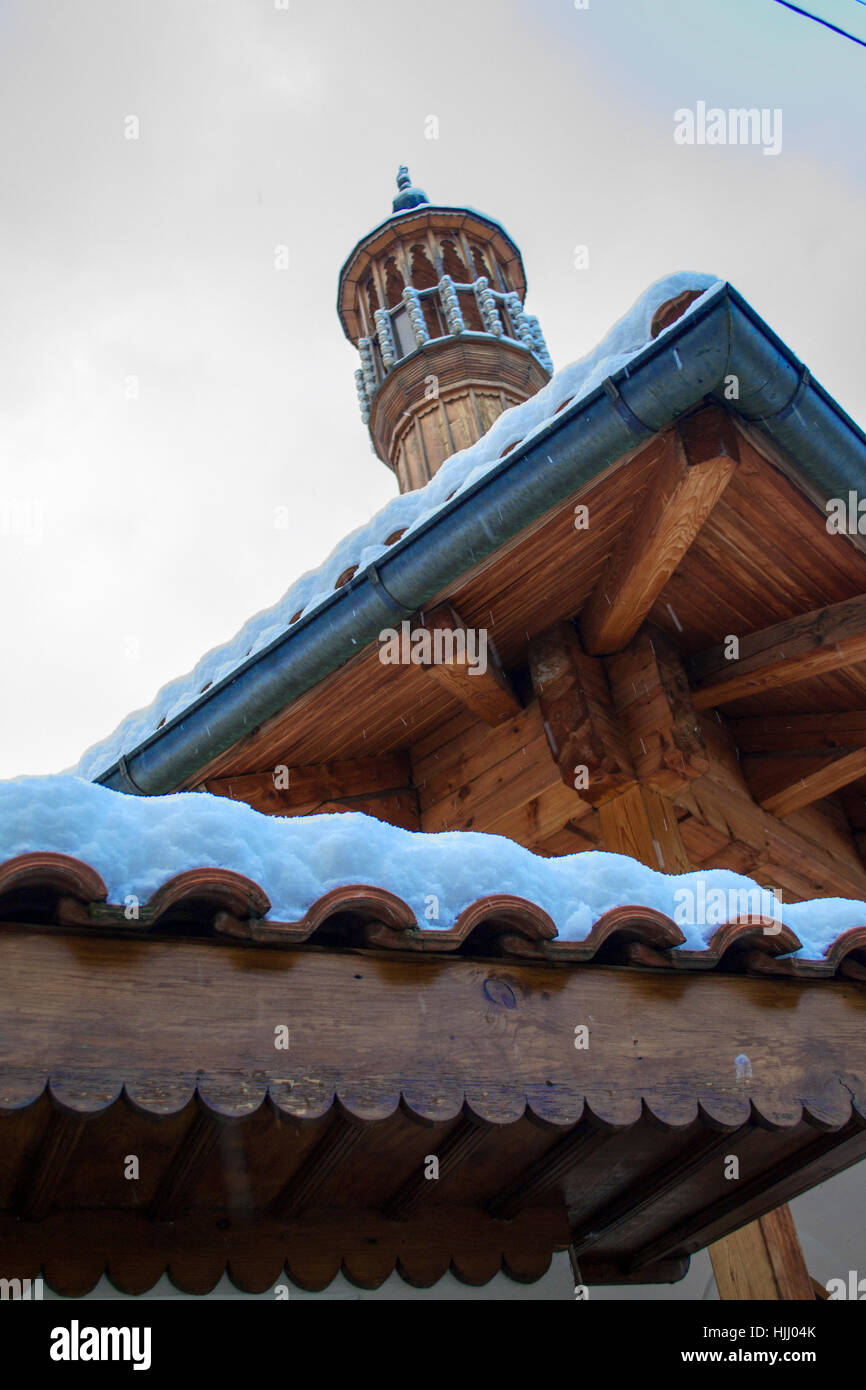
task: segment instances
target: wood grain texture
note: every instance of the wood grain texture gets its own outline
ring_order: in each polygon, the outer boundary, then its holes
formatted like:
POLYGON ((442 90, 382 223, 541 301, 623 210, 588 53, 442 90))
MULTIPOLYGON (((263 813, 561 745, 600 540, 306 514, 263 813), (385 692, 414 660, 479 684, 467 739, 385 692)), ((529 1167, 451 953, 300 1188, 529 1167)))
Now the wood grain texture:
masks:
POLYGON ((682 789, 709 770, 709 760, 698 717, 691 703, 687 678, 676 648, 664 633, 643 628, 623 651, 607 659, 605 664, 615 707, 627 739, 629 750, 639 781, 665 794, 682 789))
POLYGON ((753 695, 866 660, 866 596, 859 595, 842 602, 798 616, 739 638, 739 656, 735 659, 726 659, 723 642, 695 656, 690 664, 693 703, 698 710, 733 702, 745 695, 753 695))
MULTIPOLYGON (((520 714, 521 704, 501 666, 486 629, 484 629, 486 645, 486 667, 473 666, 464 653, 462 658, 435 660, 424 668, 447 692, 483 719, 485 723, 494 727, 520 714)), ((437 633, 445 634, 446 639, 461 636, 465 647, 467 627, 460 617, 449 605, 441 605, 423 615, 422 626, 434 639, 437 633)))
POLYGON ((599 582, 580 614, 580 627, 584 648, 592 655, 606 655, 621 650, 635 634, 732 479, 739 459, 736 441, 730 428, 715 428, 724 412, 711 408, 712 422, 704 423, 702 432, 693 424, 695 447, 681 428, 668 435, 665 452, 639 501, 631 524, 625 528, 599 582))
POLYGON ((562 622, 541 633, 530 642, 528 652, 530 672, 551 753, 566 786, 578 789, 583 800, 595 806, 634 783, 635 775, 624 733, 614 708, 602 662, 583 653, 574 624, 562 622))
POLYGON ((720 1299, 737 1299, 814 1301, 815 1295, 789 1208, 784 1205, 712 1245, 709 1251, 720 1299))

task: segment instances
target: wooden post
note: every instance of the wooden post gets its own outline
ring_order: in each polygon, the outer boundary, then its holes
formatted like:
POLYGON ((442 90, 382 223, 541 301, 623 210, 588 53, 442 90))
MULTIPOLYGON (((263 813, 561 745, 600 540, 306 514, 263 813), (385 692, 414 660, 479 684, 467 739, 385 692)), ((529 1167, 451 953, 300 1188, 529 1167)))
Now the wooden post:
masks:
MULTIPOLYGON (((708 1248, 721 1299, 811 1299, 815 1297, 788 1205, 784 1205, 708 1248)), ((690 873, 692 866, 681 837, 673 803, 652 786, 637 782, 599 805, 604 847, 610 851, 625 854, 654 869, 673 874, 690 873)), ((643 770, 637 758, 638 773, 643 770)))
POLYGON ((789 1206, 786 1204, 708 1247, 721 1300, 738 1299, 815 1301, 816 1294, 806 1266, 789 1206))

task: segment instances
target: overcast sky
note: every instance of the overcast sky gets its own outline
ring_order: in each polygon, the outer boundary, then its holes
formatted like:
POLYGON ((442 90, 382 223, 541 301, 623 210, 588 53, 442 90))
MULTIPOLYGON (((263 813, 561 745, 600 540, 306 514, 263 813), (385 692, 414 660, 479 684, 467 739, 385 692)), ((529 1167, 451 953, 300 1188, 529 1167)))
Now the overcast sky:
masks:
MULTIPOLYGON (((529 278, 529 309, 540 317, 556 367, 585 354, 652 281, 674 270, 705 270, 732 281, 847 410, 866 423, 864 245, 866 50, 767 0, 589 0, 444 0, 220 0, 0 0, 0 644, 0 776, 59 771, 279 595, 397 492, 390 472, 372 455, 355 400, 355 352, 344 339, 334 310, 338 270, 355 241, 389 213, 396 169, 403 160, 434 203, 469 204, 501 221, 522 248, 529 278), (782 109, 782 151, 775 157, 754 146, 676 145, 674 111, 697 105, 782 109), (293 508, 289 530, 274 527, 276 508, 293 508), (289 270, 275 269, 275 246, 289 247, 289 270), (589 268, 575 268, 575 246, 589 247, 589 268)), ((866 38, 866 7, 855 0, 816 0, 812 8, 866 38)))

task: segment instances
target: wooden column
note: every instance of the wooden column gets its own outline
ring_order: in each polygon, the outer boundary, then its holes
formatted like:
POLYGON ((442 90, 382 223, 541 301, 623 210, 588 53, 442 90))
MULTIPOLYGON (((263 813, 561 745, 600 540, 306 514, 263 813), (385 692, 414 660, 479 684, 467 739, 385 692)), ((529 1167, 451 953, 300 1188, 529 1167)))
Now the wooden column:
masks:
MULTIPOLYGON (((693 868, 680 833, 673 795, 707 770, 708 761, 684 672, 668 640, 644 626, 623 651, 603 662, 586 654, 572 624, 559 623, 530 642, 529 665, 553 755, 567 784, 580 764, 588 769, 589 785, 581 795, 598 808, 604 848, 668 874, 690 873, 693 868)), ((784 1206, 710 1247, 710 1254, 721 1298, 814 1298, 789 1208, 784 1206)))
POLYGON ((738 1299, 814 1301, 816 1295, 805 1262, 789 1206, 786 1204, 708 1247, 721 1300, 738 1299))

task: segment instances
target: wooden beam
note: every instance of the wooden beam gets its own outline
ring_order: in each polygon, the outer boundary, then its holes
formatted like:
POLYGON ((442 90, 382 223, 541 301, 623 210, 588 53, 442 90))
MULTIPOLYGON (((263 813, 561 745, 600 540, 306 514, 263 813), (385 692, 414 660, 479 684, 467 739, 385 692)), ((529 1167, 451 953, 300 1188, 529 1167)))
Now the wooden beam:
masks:
POLYGON ((822 712, 810 714, 754 716, 730 720, 730 728, 741 754, 844 752, 866 747, 866 711, 822 712))
POLYGON ((244 802, 265 813, 281 815, 309 813, 324 802, 399 790, 411 787, 411 774, 408 756, 402 752, 383 756, 300 766, 277 765, 268 771, 210 781, 204 784, 204 789, 213 794, 244 802))
POLYGON ((149 1214, 155 1221, 175 1221, 190 1205, 204 1169, 218 1141, 220 1130, 213 1117, 204 1111, 199 1110, 172 1157, 150 1204, 149 1214))
POLYGON ((443 1179, 456 1172, 467 1158, 478 1148, 490 1132, 490 1126, 478 1123, 466 1115, 462 1115, 454 1127, 442 1142, 436 1146, 436 1156, 438 1160, 438 1177, 435 1182, 424 1175, 423 1167, 416 1171, 384 1205, 382 1214, 392 1220, 404 1219, 414 1212, 435 1189, 438 1196, 443 1179))
POLYGON ((641 782, 665 794, 683 789, 692 780, 705 774, 709 768, 709 759, 696 712, 692 706, 686 674, 678 655, 669 639, 662 633, 644 627, 623 651, 607 659, 605 664, 614 702, 621 721, 637 776, 641 782))
POLYGON ((513 1219, 523 1208, 534 1204, 538 1198, 548 1192, 578 1163, 586 1160, 600 1150, 610 1141, 612 1130, 588 1126, 580 1128, 553 1144, 549 1150, 530 1165, 488 1203, 488 1212, 499 1219, 513 1219))
POLYGON ((420 818, 416 791, 410 790, 371 795, 364 797, 351 797, 340 801, 324 802, 314 808, 311 814, 361 812, 395 826, 416 831, 420 829, 420 818))
POLYGON ((433 640, 434 659, 423 667, 448 693, 481 717, 489 725, 496 726, 514 717, 522 707, 505 672, 501 666, 488 634, 484 629, 486 666, 471 664, 468 657, 467 626, 450 605, 442 605, 419 616, 419 625, 428 632, 433 640))
POLYGON ((351 1118, 345 1111, 337 1109, 325 1132, 292 1176, 270 1204, 270 1214, 281 1221, 297 1216, 312 1204, 324 1185, 348 1159, 365 1134, 365 1127, 351 1118))
POLYGON ((803 757, 799 758, 771 758, 750 757, 743 760, 744 772, 756 798, 765 811, 778 817, 785 817, 806 806, 829 795, 866 775, 866 747, 830 758, 803 757))
POLYGON ((838 1130, 825 1132, 746 1183, 727 1183, 728 1190, 716 1201, 685 1218, 636 1252, 629 1263, 634 1272, 672 1256, 692 1252, 717 1243, 730 1233, 738 1213, 745 1213, 755 1221, 780 1204, 767 1202, 767 1193, 776 1193, 787 1202, 829 1177, 827 1159, 831 1153, 837 1153, 841 1161, 835 1171, 841 1171, 862 1159, 866 1146, 866 1135, 859 1117, 838 1130), (729 1230, 721 1229, 726 1222, 729 1230))
POLYGON ((66 1171, 84 1129, 85 1121, 84 1116, 67 1114, 52 1110, 49 1117, 47 1127, 34 1157, 29 1161, 27 1173, 18 1196, 13 1203, 16 1215, 26 1220, 41 1221, 50 1211, 61 1188, 66 1171))
POLYGON ((701 1134, 679 1154, 641 1181, 640 1190, 629 1189, 593 1212, 572 1231, 572 1241, 576 1254, 580 1255, 639 1214, 682 1186, 687 1179, 692 1177, 711 1162, 718 1160, 729 1153, 733 1144, 740 1142, 751 1132, 753 1125, 749 1122, 736 1130, 701 1134))
POLYGON ((738 440, 729 417, 719 406, 710 406, 681 422, 669 433, 664 454, 636 505, 635 515, 622 528, 620 538, 597 585, 580 614, 580 628, 585 651, 595 655, 607 655, 623 649, 637 631, 733 477, 739 458, 738 440))
POLYGON ((739 638, 739 652, 736 658, 726 658, 727 638, 692 659, 689 665, 693 704, 699 711, 832 671, 866 660, 866 594, 789 619, 757 632, 739 638))
MULTIPOLYGON (((559 791, 561 783, 558 770, 550 755, 539 703, 533 702, 514 719, 494 729, 480 724, 454 740, 453 744, 416 771, 421 809, 421 829, 426 832, 460 829, 512 834, 510 830, 500 828, 512 823, 514 815, 552 789, 559 791)), ((562 808, 562 822, 579 812, 579 798, 575 791, 562 808)))
MULTIPOLYGON (((684 842, 691 846, 692 861, 701 865, 727 867, 754 875, 760 865, 786 866, 786 878, 796 869, 805 877, 802 894, 796 889, 794 896, 808 897, 837 896, 859 899, 866 897, 866 873, 853 855, 847 860, 830 851, 821 843, 767 812, 734 786, 707 777, 695 781, 687 791, 675 797, 678 809, 687 813, 679 822, 684 842), (726 858, 719 864, 719 855, 735 852, 739 857, 737 864, 726 858)), ((765 880, 784 889, 785 878, 765 880)))
POLYGON ((622 728, 613 705, 603 664, 583 652, 573 623, 561 622, 530 640, 528 655, 532 682, 540 705, 550 749, 564 783, 578 792, 584 801, 597 805, 635 782, 635 774, 622 728))
POLYGON ((784 1205, 710 1246, 709 1251, 720 1299, 737 1299, 814 1301, 815 1295, 789 1207, 784 1205))

